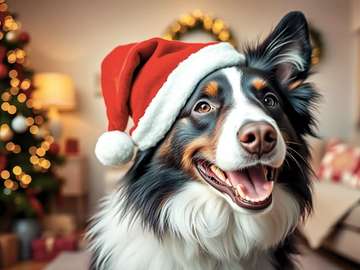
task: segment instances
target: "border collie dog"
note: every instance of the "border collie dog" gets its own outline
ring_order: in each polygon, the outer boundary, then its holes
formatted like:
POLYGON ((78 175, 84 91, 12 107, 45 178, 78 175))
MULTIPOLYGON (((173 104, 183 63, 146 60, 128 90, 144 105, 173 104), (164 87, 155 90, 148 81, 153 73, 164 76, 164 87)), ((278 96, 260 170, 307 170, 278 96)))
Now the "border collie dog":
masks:
POLYGON ((115 191, 103 200, 100 210, 92 220, 88 234, 92 256, 93 269, 128 270, 206 270, 296 269, 293 256, 296 252, 294 241, 297 224, 311 211, 312 205, 309 159, 309 148, 305 140, 306 135, 316 136, 314 132, 316 124, 313 113, 320 96, 306 80, 310 73, 311 59, 311 48, 307 23, 301 12, 291 12, 283 18, 273 31, 263 42, 246 47, 243 52, 245 60, 242 65, 217 70, 202 79, 185 105, 169 132, 156 146, 144 151, 138 151, 132 166, 115 191))

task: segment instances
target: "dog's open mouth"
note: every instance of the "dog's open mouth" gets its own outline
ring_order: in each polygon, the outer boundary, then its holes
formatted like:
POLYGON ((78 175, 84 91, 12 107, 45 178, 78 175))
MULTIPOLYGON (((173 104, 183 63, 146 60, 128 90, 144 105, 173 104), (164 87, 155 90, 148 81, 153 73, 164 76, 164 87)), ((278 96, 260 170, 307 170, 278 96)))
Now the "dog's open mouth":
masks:
POLYGON ((229 171, 225 172, 213 164, 205 160, 197 160, 196 166, 199 173, 206 182, 219 191, 229 196, 238 206, 253 210, 259 210, 267 208, 272 203, 272 193, 275 179, 276 169, 265 165, 258 165, 249 167, 235 171, 229 171))

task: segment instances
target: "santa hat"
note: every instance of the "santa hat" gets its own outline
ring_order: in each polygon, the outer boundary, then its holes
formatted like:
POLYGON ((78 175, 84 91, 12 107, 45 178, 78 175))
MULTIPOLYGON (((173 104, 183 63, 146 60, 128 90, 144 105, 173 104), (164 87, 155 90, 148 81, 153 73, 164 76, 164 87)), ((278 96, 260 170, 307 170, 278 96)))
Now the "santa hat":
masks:
POLYGON ((145 150, 156 145, 166 134, 170 129, 184 105, 198 84, 205 76, 218 69, 238 65, 243 61, 243 57, 229 43, 187 43, 176 41, 169 41, 158 38, 154 38, 139 43, 135 43, 117 47, 105 58, 102 64, 102 89, 107 111, 108 123, 108 130, 99 137, 95 149, 96 157, 105 165, 117 165, 124 164, 132 159, 136 147, 141 150, 145 150), (129 135, 124 132, 129 117, 133 118, 134 125, 129 135))

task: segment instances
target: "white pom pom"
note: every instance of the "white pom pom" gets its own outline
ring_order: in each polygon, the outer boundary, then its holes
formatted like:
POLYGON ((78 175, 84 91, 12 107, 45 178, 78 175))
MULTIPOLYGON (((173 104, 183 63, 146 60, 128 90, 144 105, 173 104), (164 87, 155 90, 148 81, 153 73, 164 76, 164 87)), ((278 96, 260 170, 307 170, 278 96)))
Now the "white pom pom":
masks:
POLYGON ((102 134, 99 138, 96 144, 95 149, 95 154, 100 162, 104 165, 120 165, 128 163, 133 157, 134 153, 134 144, 131 138, 127 133, 119 131, 110 131, 102 134))

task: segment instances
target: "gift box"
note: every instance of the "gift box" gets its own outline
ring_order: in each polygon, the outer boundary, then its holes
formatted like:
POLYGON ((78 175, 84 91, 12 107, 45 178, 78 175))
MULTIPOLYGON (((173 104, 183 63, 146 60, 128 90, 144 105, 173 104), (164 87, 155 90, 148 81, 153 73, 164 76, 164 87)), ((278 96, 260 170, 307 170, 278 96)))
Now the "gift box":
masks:
POLYGON ((55 258, 59 254, 64 251, 73 251, 77 250, 78 244, 78 235, 72 235, 70 236, 53 237, 51 236, 45 237, 38 239, 32 241, 32 248, 33 260, 42 261, 49 261, 55 258))
POLYGON ((16 235, 14 234, 0 234, 0 269, 7 267, 9 267, 16 263, 18 258, 18 252, 19 248, 18 239, 16 235))

